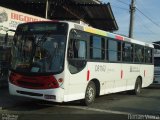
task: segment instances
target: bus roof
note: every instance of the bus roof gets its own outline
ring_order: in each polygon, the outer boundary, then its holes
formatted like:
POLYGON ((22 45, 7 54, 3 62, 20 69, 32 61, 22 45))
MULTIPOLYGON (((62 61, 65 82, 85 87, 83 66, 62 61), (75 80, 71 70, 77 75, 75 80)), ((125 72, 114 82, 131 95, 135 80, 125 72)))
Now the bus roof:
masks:
POLYGON ((130 38, 126 37, 116 34, 105 31, 98 29, 88 26, 84 26, 76 23, 75 22, 73 27, 79 30, 80 30, 91 33, 107 37, 119 40, 128 42, 141 45, 153 48, 155 47, 150 43, 147 43, 140 41, 130 38))
MULTIPOLYGON (((74 22, 66 21, 51 20, 47 21, 48 20, 44 21, 39 21, 29 22, 32 23, 47 22, 61 22, 68 23, 70 27, 70 29, 74 28, 78 30, 84 31, 86 32, 95 34, 100 35, 106 37, 112 38, 117 40, 124 41, 136 44, 142 45, 148 47, 154 48, 153 44, 149 43, 147 43, 140 41, 130 38, 126 37, 116 34, 105 31, 91 27, 87 25, 82 25, 74 22)), ((24 22, 23 24, 25 24, 24 22)))

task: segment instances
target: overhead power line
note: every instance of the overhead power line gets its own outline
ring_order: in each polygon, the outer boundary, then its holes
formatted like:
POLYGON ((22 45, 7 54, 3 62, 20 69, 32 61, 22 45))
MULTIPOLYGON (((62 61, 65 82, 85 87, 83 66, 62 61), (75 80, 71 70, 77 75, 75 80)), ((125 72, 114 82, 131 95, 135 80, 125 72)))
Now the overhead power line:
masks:
POLYGON ((111 5, 111 6, 124 10, 128 11, 129 9, 126 8, 113 5, 111 5))
POLYGON ((160 28, 160 25, 154 21, 149 17, 142 12, 142 11, 137 8, 136 8, 138 12, 139 12, 151 22, 155 25, 160 28))
POLYGON ((129 4, 124 2, 120 0, 117 0, 117 1, 122 3, 128 6, 129 6, 129 4))
POLYGON ((157 36, 157 33, 153 31, 150 27, 146 26, 143 21, 144 21, 141 17, 140 15, 136 15, 137 18, 140 18, 136 20, 138 20, 138 21, 144 28, 155 36, 156 34, 157 36))

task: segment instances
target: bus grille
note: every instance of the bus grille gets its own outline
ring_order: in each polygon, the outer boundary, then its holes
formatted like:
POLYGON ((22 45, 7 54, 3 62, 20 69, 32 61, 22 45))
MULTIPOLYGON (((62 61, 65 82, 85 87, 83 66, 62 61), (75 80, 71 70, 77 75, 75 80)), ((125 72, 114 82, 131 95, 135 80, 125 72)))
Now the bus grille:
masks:
POLYGON ((17 90, 17 93, 26 95, 35 96, 40 96, 38 97, 43 96, 43 94, 30 92, 22 91, 17 90))

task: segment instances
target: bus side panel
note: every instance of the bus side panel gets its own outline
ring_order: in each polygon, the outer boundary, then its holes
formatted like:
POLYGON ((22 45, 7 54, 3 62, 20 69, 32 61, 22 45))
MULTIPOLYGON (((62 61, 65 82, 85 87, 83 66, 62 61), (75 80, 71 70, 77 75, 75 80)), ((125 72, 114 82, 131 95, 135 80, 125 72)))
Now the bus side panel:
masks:
POLYGON ((67 98, 67 101, 71 101, 81 99, 83 99, 85 95, 85 92, 87 84, 87 72, 88 68, 86 64, 86 67, 81 71, 77 73, 73 74, 70 73, 68 69, 68 73, 69 77, 68 81, 68 85, 67 90, 68 88, 68 93, 65 99, 67 98))
POLYGON ((112 93, 119 91, 123 91, 126 86, 126 82, 122 81, 121 80, 121 64, 119 63, 106 63, 90 62, 89 65, 88 69, 90 70, 90 80, 96 79, 97 80, 100 82, 100 95, 112 93))
POLYGON ((124 73, 125 75, 123 76, 126 76, 127 82, 127 89, 125 90, 130 90, 134 89, 137 77, 140 76, 141 76, 140 71, 141 65, 139 64, 123 64, 122 66, 124 67, 121 67, 125 69, 124 73))
POLYGON ((152 82, 153 84, 153 80, 154 74, 153 76, 154 72, 154 66, 152 65, 141 65, 141 69, 142 83, 142 87, 146 87, 150 85, 152 82))
POLYGON ((96 62, 89 62, 88 69, 90 72, 90 76, 89 80, 98 80, 100 84, 100 95, 106 94, 107 93, 111 93, 113 91, 114 83, 114 77, 110 77, 107 70, 108 70, 108 63, 96 62), (113 79, 110 79, 111 78, 113 79))
POLYGON ((122 69, 122 64, 120 63, 108 63, 108 73, 109 77, 108 78, 112 80, 114 80, 114 85, 112 93, 113 91, 113 93, 121 91, 124 91, 126 88, 126 80, 124 79, 124 75, 122 69))

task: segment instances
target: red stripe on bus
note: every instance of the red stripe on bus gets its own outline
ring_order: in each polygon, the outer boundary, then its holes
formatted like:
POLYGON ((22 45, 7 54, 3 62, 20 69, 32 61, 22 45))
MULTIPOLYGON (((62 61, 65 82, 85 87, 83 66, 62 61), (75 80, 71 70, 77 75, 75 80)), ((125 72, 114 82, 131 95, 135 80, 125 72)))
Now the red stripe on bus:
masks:
POLYGON ((144 78, 146 75, 146 70, 144 70, 144 78))
POLYGON ((121 80, 123 77, 123 70, 121 70, 121 80))
POLYGON ((90 78, 90 70, 88 70, 87 73, 87 82, 90 78))
POLYGON ((117 35, 114 37, 119 40, 123 40, 125 39, 121 36, 117 35))

